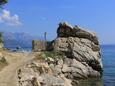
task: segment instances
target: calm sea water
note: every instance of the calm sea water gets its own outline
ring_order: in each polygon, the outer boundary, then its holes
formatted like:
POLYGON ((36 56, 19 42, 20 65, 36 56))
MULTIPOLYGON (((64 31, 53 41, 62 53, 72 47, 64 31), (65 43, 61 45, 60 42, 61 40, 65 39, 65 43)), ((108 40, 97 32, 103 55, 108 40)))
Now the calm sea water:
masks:
POLYGON ((102 56, 103 66, 104 70, 103 68, 104 72, 103 70, 103 75, 102 79, 98 80, 100 79, 93 79, 85 80, 80 82, 79 86, 115 86, 115 45, 102 45, 101 48, 102 56))
MULTIPOLYGON (((103 78, 99 80, 100 79, 93 79, 85 80, 80 82, 79 86, 115 86, 115 45, 102 45, 101 48, 102 55, 103 67, 104 67, 103 78)), ((23 48, 24 50, 31 51, 31 48, 23 48)))
POLYGON ((104 69, 103 78, 103 82, 104 86, 115 86, 115 45, 105 45, 107 46, 102 46, 102 53, 103 63, 104 69))

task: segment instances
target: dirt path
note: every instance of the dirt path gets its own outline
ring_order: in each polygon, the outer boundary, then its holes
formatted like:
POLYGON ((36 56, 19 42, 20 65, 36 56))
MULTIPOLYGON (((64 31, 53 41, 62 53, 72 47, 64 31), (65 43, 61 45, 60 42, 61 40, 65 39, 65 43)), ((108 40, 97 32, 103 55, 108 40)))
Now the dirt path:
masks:
POLYGON ((6 59, 8 62, 8 66, 7 66, 1 71, 0 72, 0 86, 17 86, 16 71, 19 67, 25 64, 29 61, 33 59, 34 57, 34 55, 30 53, 21 53, 17 52, 19 53, 15 53, 7 52, 8 53, 4 52, 2 53, 5 54, 6 59))

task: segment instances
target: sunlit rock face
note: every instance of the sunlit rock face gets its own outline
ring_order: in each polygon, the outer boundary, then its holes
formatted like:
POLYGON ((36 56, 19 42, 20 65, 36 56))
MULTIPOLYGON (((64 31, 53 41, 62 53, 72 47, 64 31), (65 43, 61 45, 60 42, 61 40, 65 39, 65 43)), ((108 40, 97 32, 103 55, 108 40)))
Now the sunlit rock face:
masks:
POLYGON ((98 39, 95 33, 88 31, 82 29, 81 27, 77 26, 72 27, 72 26, 67 23, 63 22, 64 23, 60 23, 57 31, 57 37, 54 41, 54 50, 57 51, 61 51, 65 53, 66 53, 67 58, 69 62, 69 65, 68 63, 64 64, 63 69, 62 68, 64 74, 69 78, 74 80, 77 79, 82 78, 80 79, 85 79, 90 77, 92 78, 97 77, 101 77, 102 73, 102 64, 100 51, 100 47, 98 39))

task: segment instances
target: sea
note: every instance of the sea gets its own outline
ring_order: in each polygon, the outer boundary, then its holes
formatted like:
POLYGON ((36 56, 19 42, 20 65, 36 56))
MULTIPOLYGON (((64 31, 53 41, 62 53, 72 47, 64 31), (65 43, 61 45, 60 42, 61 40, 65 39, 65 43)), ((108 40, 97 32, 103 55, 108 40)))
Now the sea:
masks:
POLYGON ((103 86, 115 86, 115 45, 104 45, 100 48, 102 48, 102 58, 104 71, 103 74, 103 86))
POLYGON ((84 80, 82 80, 79 85, 80 86, 115 86, 115 45, 101 45, 101 51, 103 66, 103 74, 102 79, 90 79, 82 81, 84 80))
MULTIPOLYGON (((115 45, 101 45, 101 51, 103 66, 103 74, 102 79, 95 79, 81 80, 78 86, 115 86, 115 45)), ((31 48, 24 48, 21 50, 26 51, 27 51, 31 52, 31 48)), ((10 50, 15 51, 15 49, 13 48, 10 50)))

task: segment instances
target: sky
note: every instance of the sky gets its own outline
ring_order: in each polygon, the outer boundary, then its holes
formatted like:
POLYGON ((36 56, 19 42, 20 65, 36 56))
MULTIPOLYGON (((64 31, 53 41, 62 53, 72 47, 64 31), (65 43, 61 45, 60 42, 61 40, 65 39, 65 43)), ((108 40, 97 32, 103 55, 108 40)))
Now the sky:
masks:
POLYGON ((47 32, 47 39, 51 40, 55 38, 56 38, 56 32, 59 22, 63 22, 65 21, 69 23, 74 26, 75 25, 79 25, 79 26, 92 31, 96 32, 101 44, 115 44, 115 38, 114 40, 115 34, 115 0, 9 0, 8 4, 2 7, 5 9, 0 9, 0 31, 17 32, 23 32, 28 33, 34 36, 43 36, 44 32, 47 32))

